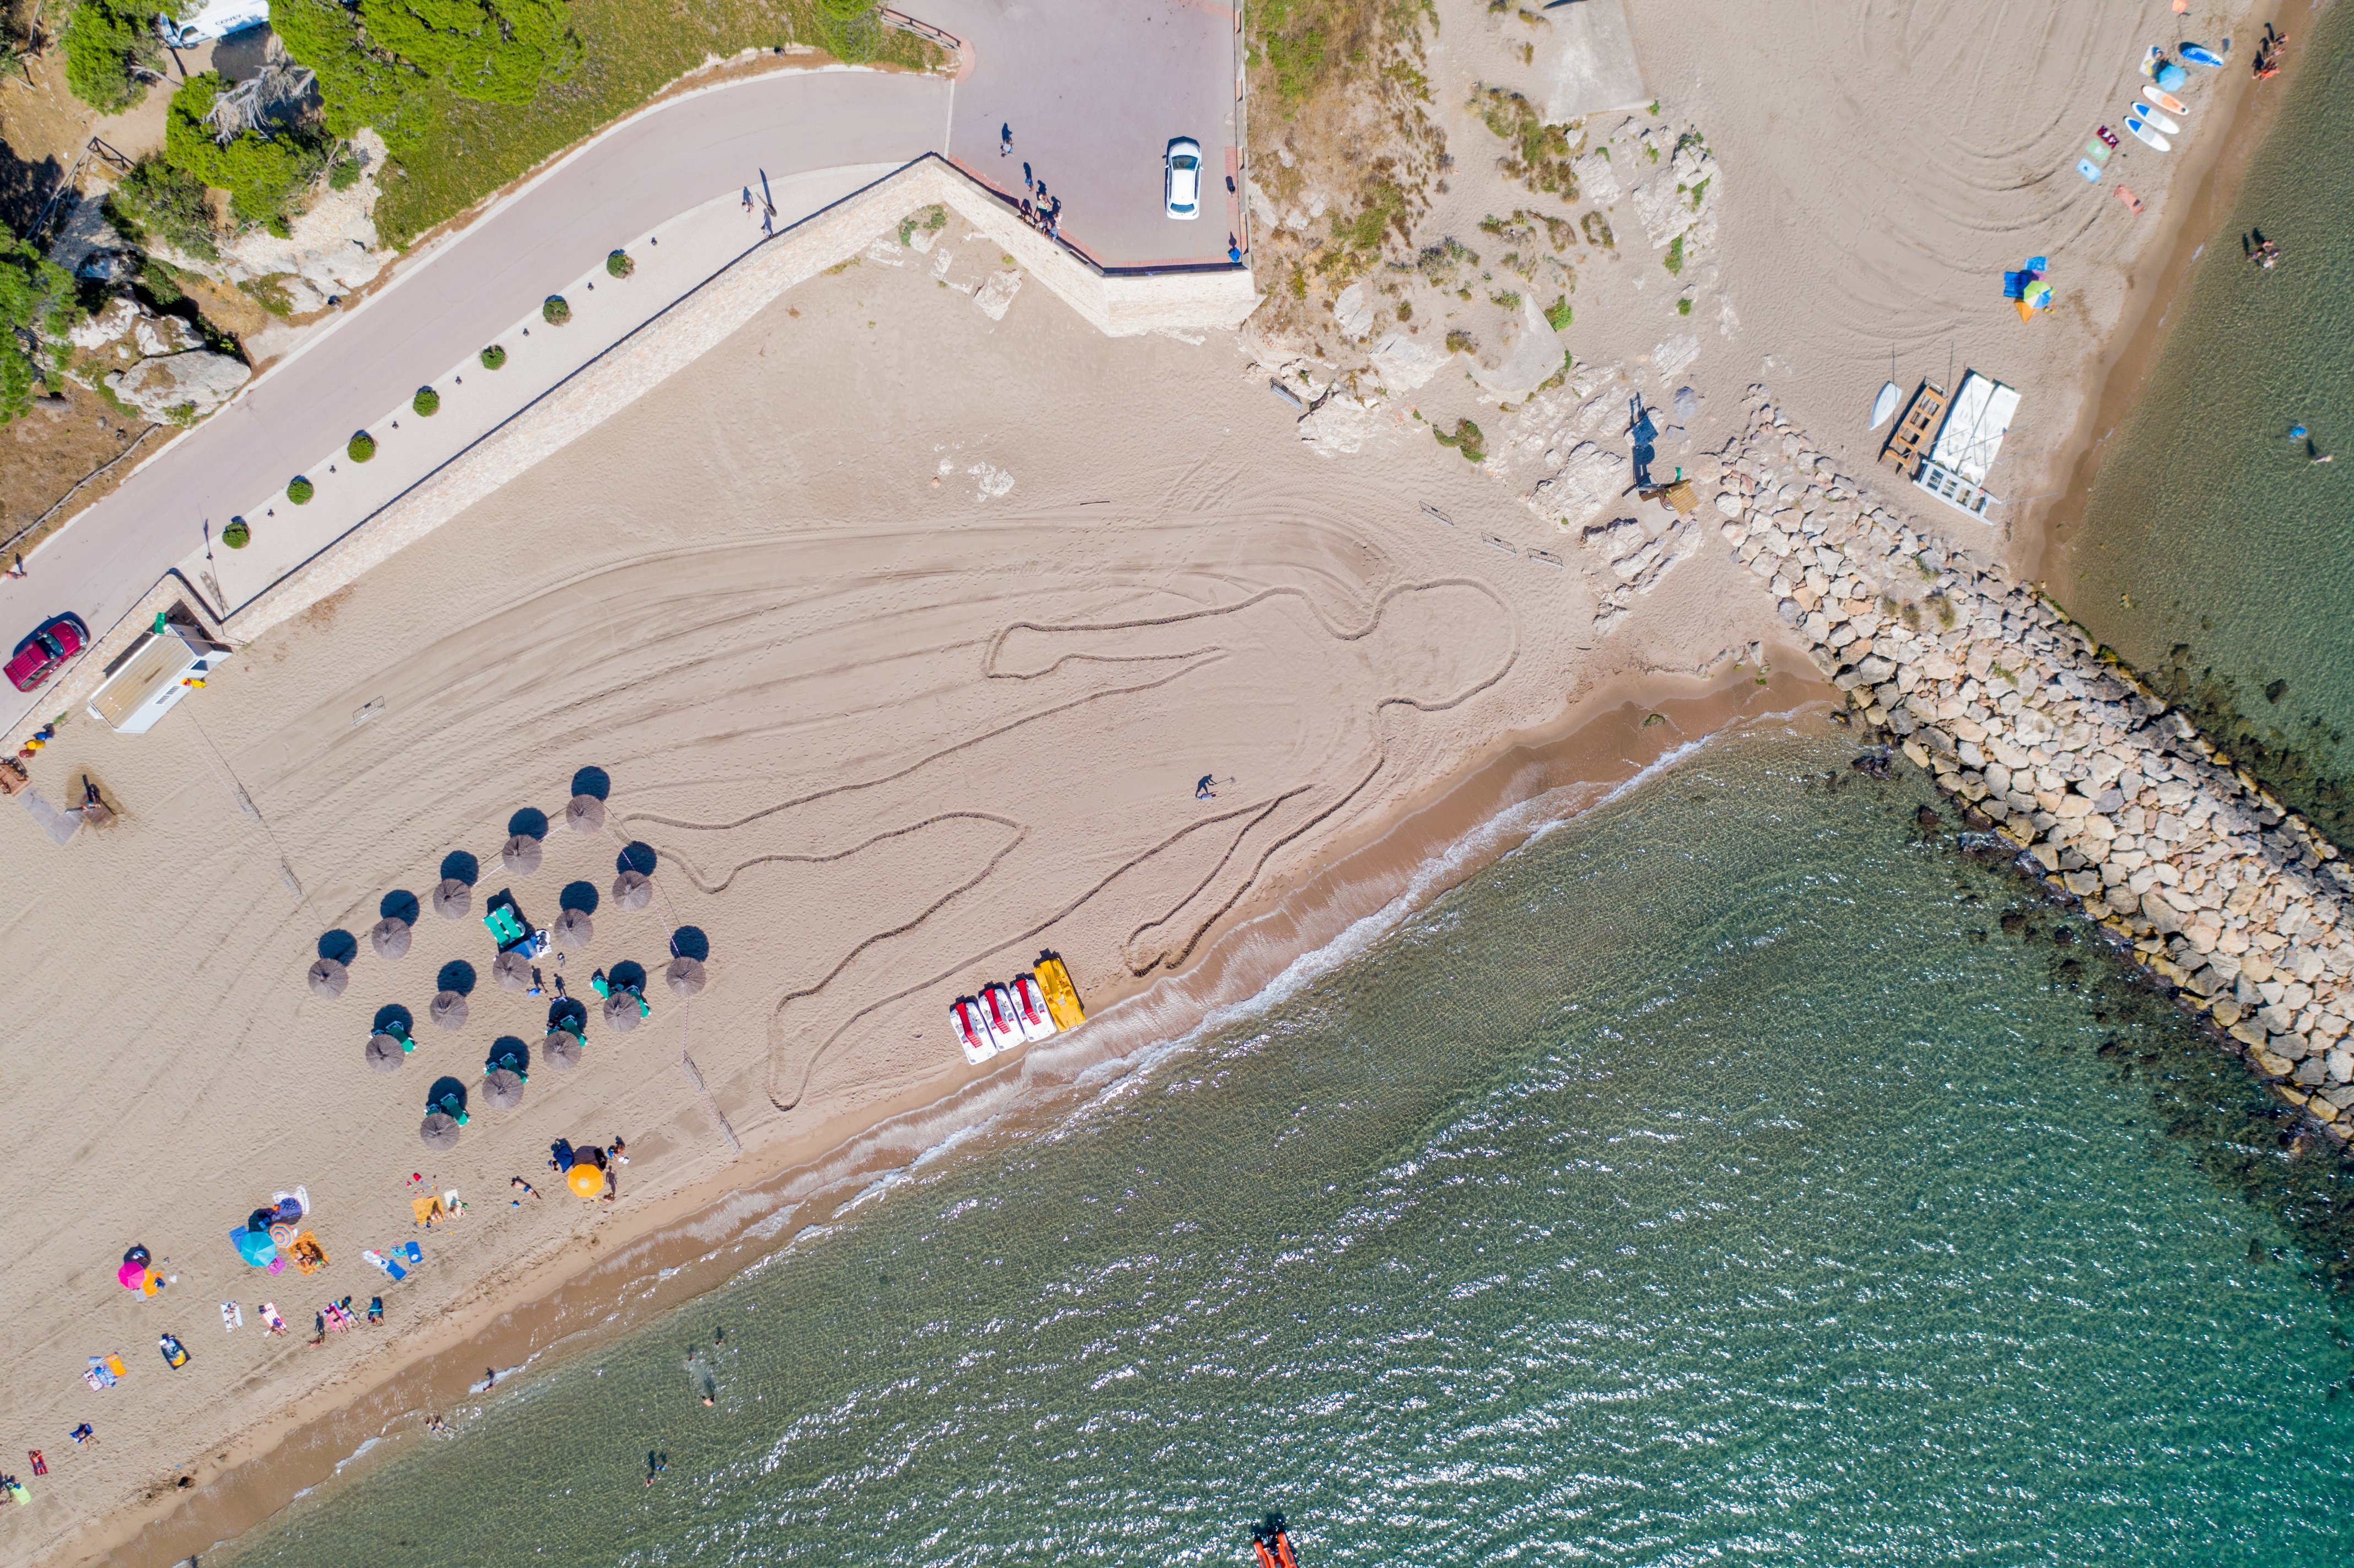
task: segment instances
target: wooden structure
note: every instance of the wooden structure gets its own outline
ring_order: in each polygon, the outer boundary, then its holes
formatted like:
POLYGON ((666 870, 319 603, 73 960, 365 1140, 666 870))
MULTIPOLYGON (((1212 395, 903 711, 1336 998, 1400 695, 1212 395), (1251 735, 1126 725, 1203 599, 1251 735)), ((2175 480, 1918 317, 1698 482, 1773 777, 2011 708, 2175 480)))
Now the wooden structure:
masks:
POLYGON ((1919 461, 1939 430, 1948 404, 1946 389, 1925 380, 1893 426, 1882 450, 1880 461, 1908 480, 1913 477, 1919 461))

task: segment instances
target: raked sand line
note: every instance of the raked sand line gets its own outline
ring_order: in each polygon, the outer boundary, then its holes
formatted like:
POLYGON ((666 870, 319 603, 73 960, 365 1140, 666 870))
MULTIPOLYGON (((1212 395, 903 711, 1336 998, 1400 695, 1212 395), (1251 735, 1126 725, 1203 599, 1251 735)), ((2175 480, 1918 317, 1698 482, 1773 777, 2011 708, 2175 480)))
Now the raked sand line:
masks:
POLYGON ((1776 597, 1779 612, 1855 707, 1964 806, 1970 825, 1998 832, 2232 1038, 2282 1099, 2307 1112, 2341 1143, 2354 1128, 2354 874, 2335 847, 2260 786, 2042 598, 2002 570, 1946 549, 1867 502, 1754 389, 1749 424, 1724 450, 1724 487, 1715 499, 1725 542, 1776 597))

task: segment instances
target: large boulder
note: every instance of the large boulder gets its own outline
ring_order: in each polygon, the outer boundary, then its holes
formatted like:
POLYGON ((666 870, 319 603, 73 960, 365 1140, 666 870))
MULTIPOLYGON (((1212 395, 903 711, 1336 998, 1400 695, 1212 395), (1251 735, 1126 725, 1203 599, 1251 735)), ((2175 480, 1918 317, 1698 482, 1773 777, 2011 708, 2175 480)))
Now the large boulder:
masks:
POLYGON ((252 370, 238 359, 201 349, 143 360, 134 367, 108 375, 104 381, 116 396, 157 423, 204 418, 220 407, 251 377, 252 370))

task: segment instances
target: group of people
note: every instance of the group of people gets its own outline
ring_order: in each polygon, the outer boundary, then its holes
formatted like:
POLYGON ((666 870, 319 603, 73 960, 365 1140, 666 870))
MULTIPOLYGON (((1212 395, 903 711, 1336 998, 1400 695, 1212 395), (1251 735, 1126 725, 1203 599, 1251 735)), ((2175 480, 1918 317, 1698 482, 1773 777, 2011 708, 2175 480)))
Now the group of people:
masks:
POLYGON ((2268 79, 2277 74, 2280 68, 2280 54, 2289 41, 2288 36, 2279 31, 2268 21, 2265 30, 2265 35, 2257 50, 2253 61, 2253 75, 2260 79, 2268 79))
POLYGON ((2243 237, 2243 252, 2253 263, 2265 270, 2271 270, 2276 265, 2281 254, 2277 244, 2262 234, 2261 230, 2252 230, 2250 235, 2243 237))

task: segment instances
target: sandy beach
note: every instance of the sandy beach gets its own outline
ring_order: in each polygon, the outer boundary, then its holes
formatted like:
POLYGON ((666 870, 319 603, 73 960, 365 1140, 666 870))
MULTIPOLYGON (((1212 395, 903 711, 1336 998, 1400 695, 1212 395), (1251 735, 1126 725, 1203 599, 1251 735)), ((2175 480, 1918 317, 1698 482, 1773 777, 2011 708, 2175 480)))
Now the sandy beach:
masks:
MULTIPOLYGON (((1640 508, 1669 561, 1613 620, 1614 575, 1581 531, 1637 509, 1631 495, 1571 519, 1535 502, 1582 428, 1689 384, 1703 409, 1674 459, 1702 471, 1757 382, 1849 472, 1871 471, 1872 394, 1975 367, 2027 393, 1994 484, 2020 500, 1997 529, 1920 502, 1917 521, 1959 546, 2033 566, 2043 513, 2096 428, 2100 387, 2231 178, 2221 133, 2131 165, 2141 217, 2071 171, 2075 146, 2122 109, 2143 44, 2249 29, 2225 8, 2080 4, 2047 18, 1797 8, 1769 29, 1636 0, 1629 17, 1662 122, 1697 126, 1722 175, 1691 275, 1663 275, 1631 213, 1579 272, 1569 384, 1500 397, 1461 374, 1372 398, 1336 440, 1268 391, 1268 357, 1318 351, 1245 333, 1104 338, 959 222, 929 254, 887 245, 788 294, 596 430, 246 651, 148 736, 70 720, 37 765, 52 794, 87 773, 120 817, 61 847, 9 812, 5 933, 21 980, 9 1088, 23 1204, 0 1290, 18 1362, 0 1414, 51 1463, 34 1508, 0 1510, 0 1561, 172 1563, 251 1527, 372 1441, 479 1402, 484 1375, 622 1330, 716 1281, 959 1129, 1020 1114, 1246 998, 1397 898, 1417 898, 1706 735, 1826 700, 1752 576, 1717 546, 1680 547, 1657 505, 1640 508), (591 969, 642 965, 652 1012, 629 1033, 597 1025, 572 1071, 538 1062, 550 997, 500 990, 480 913, 504 888, 535 925, 592 903, 592 938, 562 955, 566 985, 588 1000, 591 969), (1079 1033, 971 1068, 951 1037, 947 1003, 1045 950, 1063 955, 1094 1018, 1079 1033), (313 1277, 247 1270, 225 1238, 255 1205, 300 1182, 331 1263, 313 1277), (622 1137, 631 1155, 610 1206, 567 1196, 547 1146, 622 1137), (2063 307, 2027 324, 1999 297, 2000 273, 2032 253, 2053 258, 2063 307), (446 1073, 478 1091, 454 1150, 419 1141, 428 1086, 446 1073), (482 1103, 482 1063, 507 1037, 534 1056, 519 1108, 482 1103), (372 1024, 393 1005, 414 1014, 417 1051, 392 1075, 363 1060, 372 1024), (313 995, 303 971, 333 932, 358 939, 345 993, 313 995), (324 1302, 379 1295, 387 1322, 306 1343, 324 1302), (424 903, 406 957, 379 959, 367 933, 403 892, 424 903), (537 871, 504 872, 499 847, 525 811, 552 818, 537 871), (435 916, 431 894, 460 854, 479 863, 464 918, 435 916), (637 845, 655 857, 651 907, 620 909, 613 881, 637 845), (688 1001, 660 984, 672 952, 707 947, 709 988, 688 1001), (133 1243, 178 1282, 144 1301, 114 1282, 133 1243), (600 829, 568 832, 566 801, 597 770, 610 783, 600 829), (1479 463, 1429 438, 1470 412, 1490 430, 1479 463), (425 1257, 397 1287, 361 1257, 414 1239, 425 1257), (416 1230, 411 1197, 456 1190, 464 1217, 416 1230), (468 995, 461 1028, 427 1021, 445 980, 468 995), (130 1375, 96 1393, 81 1370, 112 1351, 130 1375), (174 1372, 154 1351, 166 1330, 194 1352, 174 1372)), ((1509 207, 1477 120, 1444 94, 1435 108, 1459 164, 1441 228, 1509 207)), ((1446 7, 1432 73, 1454 95, 1508 61, 1503 21, 1446 7)), ((2231 123, 2246 72, 2236 52, 2209 114, 2231 123)))

